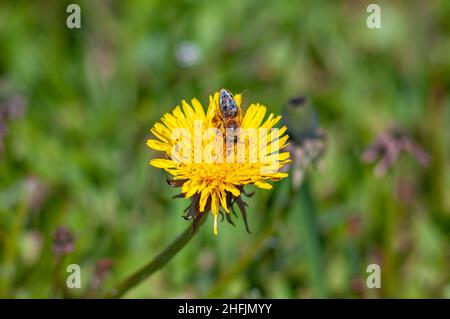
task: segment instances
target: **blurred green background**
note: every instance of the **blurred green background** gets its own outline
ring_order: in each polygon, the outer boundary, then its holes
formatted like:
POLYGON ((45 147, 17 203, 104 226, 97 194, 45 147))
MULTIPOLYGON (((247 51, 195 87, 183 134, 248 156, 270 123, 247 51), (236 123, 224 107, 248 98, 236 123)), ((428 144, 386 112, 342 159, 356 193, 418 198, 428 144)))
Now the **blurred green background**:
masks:
POLYGON ((316 169, 312 168, 298 192, 292 192, 290 178, 277 183, 273 191, 259 190, 249 201, 250 236, 239 219, 235 228, 225 222, 219 225, 219 237, 213 237, 211 217, 191 242, 166 267, 129 292, 126 297, 148 298, 201 297, 295 298, 326 297, 363 298, 450 297, 450 164, 449 160, 450 48, 450 1, 376 1, 381 7, 382 29, 367 28, 367 1, 139 1, 76 1, 81 7, 82 29, 68 29, 65 25, 69 1, 0 1, 0 107, 7 110, 0 120, 0 297, 27 298, 99 296, 106 289, 141 267, 190 224, 180 217, 188 201, 170 198, 178 192, 167 185, 165 173, 148 165, 150 159, 161 156, 144 145, 154 122, 184 99, 196 97, 205 105, 210 94, 225 86, 235 93, 249 88, 253 100, 263 103, 273 112, 279 113, 289 98, 304 94, 312 99, 327 135, 325 152, 316 169), (430 166, 422 167, 411 155, 402 155, 384 176, 374 176, 374 165, 361 162, 361 153, 392 125, 402 126, 432 158, 430 166), (61 225, 69 229, 75 238, 74 250, 63 257, 54 252, 54 233, 61 225), (65 290, 66 264, 80 264, 82 272, 82 289, 65 290), (366 288, 366 267, 373 262, 381 266, 382 288, 366 288))

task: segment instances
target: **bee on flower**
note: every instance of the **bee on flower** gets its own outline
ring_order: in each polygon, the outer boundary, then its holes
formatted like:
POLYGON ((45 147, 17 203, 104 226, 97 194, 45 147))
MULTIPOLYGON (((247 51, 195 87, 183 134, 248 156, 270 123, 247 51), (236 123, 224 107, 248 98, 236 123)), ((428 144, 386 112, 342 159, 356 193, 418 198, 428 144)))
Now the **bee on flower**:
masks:
POLYGON ((267 108, 259 103, 253 103, 246 107, 245 94, 233 94, 227 90, 223 89, 209 97, 209 105, 206 111, 195 97, 190 104, 183 100, 181 106, 176 106, 171 113, 167 113, 150 129, 155 138, 147 140, 147 144, 151 149, 165 152, 165 158, 151 160, 150 165, 163 169, 173 177, 168 180, 169 185, 182 188, 179 197, 190 198, 192 203, 186 208, 184 217, 193 221, 194 230, 204 215, 211 211, 214 218, 214 234, 218 235, 218 215, 225 217, 228 222, 233 224, 232 215, 237 216, 235 206, 239 209, 248 232, 246 205, 241 195, 252 196, 244 191, 244 186, 251 185, 264 189, 271 189, 272 185, 267 181, 277 181, 289 175, 279 170, 290 161, 288 152, 282 150, 289 144, 285 125, 279 129, 275 127, 282 117, 269 114, 266 118, 267 108))

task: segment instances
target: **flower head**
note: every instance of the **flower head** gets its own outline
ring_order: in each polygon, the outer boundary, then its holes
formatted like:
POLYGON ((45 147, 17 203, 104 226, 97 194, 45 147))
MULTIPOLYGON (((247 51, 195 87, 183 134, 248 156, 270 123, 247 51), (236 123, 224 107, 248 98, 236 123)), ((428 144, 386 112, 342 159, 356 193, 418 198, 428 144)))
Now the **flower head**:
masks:
POLYGON ((288 176, 279 170, 289 162, 289 152, 280 152, 287 144, 286 127, 274 128, 281 117, 271 114, 266 117, 267 110, 265 106, 251 103, 245 111, 241 95, 237 94, 233 97, 237 108, 235 112, 225 114, 222 110, 220 92, 216 93, 209 97, 209 105, 206 113, 199 101, 194 98, 190 104, 183 100, 181 106, 176 106, 171 113, 166 113, 159 122, 155 124, 151 130, 156 139, 148 139, 147 144, 150 148, 165 152, 166 159, 152 159, 150 165, 163 169, 172 175, 173 179, 168 181, 171 186, 182 187, 180 197, 191 198, 191 205, 187 208, 185 218, 194 220, 194 227, 206 212, 211 211, 214 216, 214 232, 217 236, 217 221, 219 215, 225 216, 228 222, 232 223, 230 212, 235 215, 234 204, 238 206, 248 229, 245 206, 241 196, 244 192, 244 186, 251 184, 264 189, 271 189, 272 185, 267 181, 275 181, 288 176))

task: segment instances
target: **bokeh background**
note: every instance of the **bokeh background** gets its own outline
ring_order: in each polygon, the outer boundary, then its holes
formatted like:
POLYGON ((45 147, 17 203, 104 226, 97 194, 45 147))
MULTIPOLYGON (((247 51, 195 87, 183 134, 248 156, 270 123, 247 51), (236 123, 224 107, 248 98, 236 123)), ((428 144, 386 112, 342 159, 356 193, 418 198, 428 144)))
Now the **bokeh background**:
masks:
POLYGON ((76 1, 81 7, 82 29, 70 29, 65 26, 69 1, 2 1, 0 7, 0 294, 1 298, 95 297, 146 263, 190 224, 180 217, 188 202, 171 197, 179 192, 167 186, 165 173, 148 165, 148 160, 162 155, 145 147, 153 123, 182 100, 196 97, 205 105, 210 94, 225 86, 235 93, 249 88, 252 98, 279 114, 290 98, 304 94, 312 101, 326 136, 323 156, 308 170, 299 190, 293 190, 291 178, 277 183, 273 191, 260 190, 248 201, 251 234, 247 234, 241 219, 235 227, 222 222, 215 238, 210 217, 192 241, 164 268, 125 295, 130 298, 218 297, 279 298, 343 297, 347 298, 424 297, 450 298, 450 175, 449 149, 450 59, 450 1, 376 1, 381 7, 382 29, 367 29, 367 1, 132 1, 76 1), (415 156, 403 151, 384 174, 375 174, 376 163, 365 163, 361 156, 374 141, 393 127, 401 127, 432 159, 426 166, 415 156), (82 271, 82 289, 65 290, 66 264, 78 263, 82 271), (382 266, 382 288, 366 288, 366 267, 373 262, 382 266))

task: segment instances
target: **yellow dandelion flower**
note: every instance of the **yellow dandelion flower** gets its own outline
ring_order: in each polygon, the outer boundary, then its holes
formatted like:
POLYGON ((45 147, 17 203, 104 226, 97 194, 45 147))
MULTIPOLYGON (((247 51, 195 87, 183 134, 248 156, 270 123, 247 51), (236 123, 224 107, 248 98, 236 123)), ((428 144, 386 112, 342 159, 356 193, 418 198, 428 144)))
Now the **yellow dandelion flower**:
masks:
POLYGON ((163 169, 174 177, 168 181, 171 186, 181 187, 180 197, 191 198, 191 204, 186 210, 185 218, 193 220, 194 228, 206 212, 211 211, 214 217, 214 235, 218 233, 218 216, 223 215, 232 225, 231 212, 235 215, 234 204, 238 206, 248 230, 245 202, 241 199, 242 194, 252 196, 244 192, 244 186, 251 184, 264 189, 271 189, 272 185, 267 181, 275 181, 288 176, 279 170, 290 161, 288 152, 281 151, 287 144, 286 127, 274 128, 282 116, 266 115, 267 111, 266 107, 258 103, 252 104, 245 110, 241 94, 234 95, 223 89, 209 97, 209 106, 206 113, 198 100, 194 98, 190 104, 183 100, 180 106, 176 106, 171 113, 167 113, 150 129, 155 138, 147 140, 147 145, 154 150, 163 151, 166 155, 164 159, 154 159, 149 162, 152 166, 163 169))

